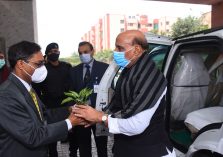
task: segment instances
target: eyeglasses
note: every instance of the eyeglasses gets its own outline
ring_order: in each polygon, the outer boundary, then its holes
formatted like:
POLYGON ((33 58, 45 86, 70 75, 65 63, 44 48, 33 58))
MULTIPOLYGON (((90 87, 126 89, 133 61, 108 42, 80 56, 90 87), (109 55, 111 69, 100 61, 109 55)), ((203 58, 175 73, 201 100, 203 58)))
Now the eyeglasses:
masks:
POLYGON ((32 61, 25 61, 27 62, 30 63, 28 62, 32 63, 38 68, 44 65, 45 63, 44 59, 43 61, 36 62, 32 61))

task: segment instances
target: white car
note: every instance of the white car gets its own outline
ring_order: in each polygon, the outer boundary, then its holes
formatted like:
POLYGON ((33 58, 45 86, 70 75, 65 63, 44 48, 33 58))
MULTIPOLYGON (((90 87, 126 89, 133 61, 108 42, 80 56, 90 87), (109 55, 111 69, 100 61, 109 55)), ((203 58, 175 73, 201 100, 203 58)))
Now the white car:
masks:
POLYGON ((202 157, 223 156, 223 129, 222 125, 223 121, 223 28, 219 28, 217 29, 212 29, 192 34, 181 38, 175 39, 171 49, 164 63, 164 74, 168 81, 168 90, 166 98, 167 103, 166 114, 167 129, 169 132, 170 138, 176 148, 186 154, 187 157, 202 157))

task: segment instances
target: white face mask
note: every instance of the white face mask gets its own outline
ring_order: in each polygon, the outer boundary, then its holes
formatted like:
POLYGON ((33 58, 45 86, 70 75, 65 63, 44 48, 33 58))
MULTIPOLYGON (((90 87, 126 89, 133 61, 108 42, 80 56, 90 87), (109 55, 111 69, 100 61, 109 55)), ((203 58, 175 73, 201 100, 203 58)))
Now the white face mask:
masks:
POLYGON ((31 77, 32 82, 36 83, 40 83, 40 82, 44 81, 47 75, 47 73, 48 73, 46 68, 45 65, 41 66, 42 67, 36 68, 36 69, 32 66, 29 64, 25 62, 23 63, 25 63, 34 69, 36 70, 34 71, 35 72, 31 75, 27 72, 24 70, 25 73, 31 77))
POLYGON ((89 54, 83 54, 79 56, 82 63, 89 63, 92 59, 91 55, 89 54))

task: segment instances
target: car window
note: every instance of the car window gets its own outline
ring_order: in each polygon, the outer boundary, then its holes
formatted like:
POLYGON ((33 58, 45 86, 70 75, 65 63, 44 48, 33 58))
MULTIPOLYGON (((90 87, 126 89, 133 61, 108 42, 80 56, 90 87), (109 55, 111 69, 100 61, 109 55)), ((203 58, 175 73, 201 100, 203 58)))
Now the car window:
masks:
POLYGON ((160 70, 162 69, 163 61, 165 57, 165 53, 161 52, 162 53, 159 53, 153 56, 152 59, 160 70))
POLYGON ((155 63, 156 65, 161 71, 163 67, 163 64, 164 60, 170 49, 170 46, 164 45, 160 45, 154 48, 153 49, 150 53, 151 60, 152 59, 155 63))
POLYGON ((149 47, 149 52, 150 52, 155 48, 159 46, 160 46, 160 44, 150 43, 148 43, 149 47))
POLYGON ((199 45, 190 45, 192 46, 183 47, 178 50, 179 54, 176 59, 174 63, 170 81, 171 111, 170 136, 172 140, 187 149, 193 141, 193 134, 190 129, 186 126, 184 122, 188 114, 192 112, 200 109, 205 108, 216 106, 223 106, 223 95, 222 97, 223 89, 223 53, 220 48, 216 45, 211 44, 209 45, 199 45))

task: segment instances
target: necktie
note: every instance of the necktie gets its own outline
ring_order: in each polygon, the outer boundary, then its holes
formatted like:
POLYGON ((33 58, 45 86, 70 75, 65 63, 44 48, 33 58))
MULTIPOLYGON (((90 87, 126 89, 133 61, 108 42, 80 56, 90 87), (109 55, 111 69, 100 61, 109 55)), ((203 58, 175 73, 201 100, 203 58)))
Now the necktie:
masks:
POLYGON ((29 92, 34 102, 36 108, 39 114, 41 120, 43 121, 43 120, 40 110, 38 103, 36 94, 32 88, 30 91, 31 92, 29 92))
POLYGON ((89 84, 90 78, 90 66, 87 64, 85 65, 86 71, 84 78, 84 85, 87 86, 88 82, 89 84))

